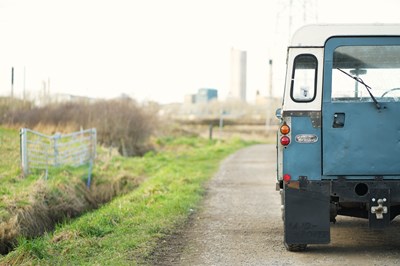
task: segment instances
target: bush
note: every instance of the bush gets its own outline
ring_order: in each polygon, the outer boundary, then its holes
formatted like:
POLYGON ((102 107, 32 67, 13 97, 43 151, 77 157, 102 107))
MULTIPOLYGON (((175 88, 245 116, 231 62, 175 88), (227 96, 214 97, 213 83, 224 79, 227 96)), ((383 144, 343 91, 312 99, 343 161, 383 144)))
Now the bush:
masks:
POLYGON ((20 103, 16 100, 6 100, 0 101, 0 109, 4 115, 0 119, 0 123, 17 127, 25 127, 39 130, 48 134, 52 134, 57 131, 64 132, 67 130, 73 131, 83 128, 96 128, 98 133, 98 142, 103 145, 117 148, 121 155, 128 156, 140 156, 153 149, 148 141, 154 130, 157 124, 156 107, 150 106, 144 107, 139 105, 133 100, 129 98, 122 98, 124 99, 104 100, 91 103, 86 101, 51 104, 41 107, 35 106, 29 103, 20 103), (15 104, 16 101, 20 104, 15 104))
POLYGON ((127 156, 144 155, 147 151, 151 150, 151 148, 147 141, 155 128, 156 122, 156 117, 155 113, 140 107, 132 101, 128 99, 122 100, 115 100, 104 102, 99 102, 93 105, 93 109, 91 111, 92 121, 92 125, 97 128, 99 136, 99 142, 107 146, 117 147, 121 155, 127 156))

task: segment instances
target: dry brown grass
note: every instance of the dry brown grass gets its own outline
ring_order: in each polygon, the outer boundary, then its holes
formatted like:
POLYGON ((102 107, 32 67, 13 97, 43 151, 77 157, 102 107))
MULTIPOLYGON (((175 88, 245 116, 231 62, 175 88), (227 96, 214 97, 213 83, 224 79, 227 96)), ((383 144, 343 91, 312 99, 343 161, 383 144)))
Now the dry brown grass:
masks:
POLYGON ((13 217, 4 222, 0 222, 0 254, 5 254, 9 252, 12 248, 16 242, 16 238, 19 234, 18 216, 13 216, 13 217))
POLYGON ((111 147, 117 148, 120 153, 125 156, 140 156, 152 149, 148 141, 158 124, 157 117, 158 108, 156 104, 144 106, 141 106, 132 99, 121 99, 97 101, 93 103, 83 102, 72 102, 52 104, 40 107, 34 105, 29 103, 7 98, 0 98, 0 124, 15 128, 19 128, 24 127, 32 129, 48 134, 53 134, 57 132, 66 133, 76 131, 82 128, 97 128, 98 140, 99 144, 111 147))
MULTIPOLYGON (((265 143, 274 143, 276 140, 276 134, 278 127, 274 125, 270 126, 260 125, 253 125, 226 125, 221 128, 218 126, 213 126, 212 133, 212 138, 215 139, 227 140, 233 138, 238 138, 244 140, 253 141, 257 141, 265 143)), ((209 125, 188 125, 182 124, 180 129, 187 131, 187 134, 197 135, 204 138, 208 138, 210 133, 210 129, 209 125)))
POLYGON ((125 194, 139 186, 145 177, 137 177, 126 171, 122 171, 115 176, 93 182, 89 190, 79 178, 70 176, 70 182, 54 182, 50 180, 38 179, 31 187, 27 193, 20 193, 21 198, 27 197, 27 201, 24 205, 9 199, 7 203, 3 202, 3 204, 7 204, 10 215, 7 219, 3 219, 0 225, 0 253, 5 254, 12 250, 16 244, 18 237, 33 238, 42 235, 46 232, 52 231, 57 223, 76 217, 90 210, 95 209, 119 195, 125 194))

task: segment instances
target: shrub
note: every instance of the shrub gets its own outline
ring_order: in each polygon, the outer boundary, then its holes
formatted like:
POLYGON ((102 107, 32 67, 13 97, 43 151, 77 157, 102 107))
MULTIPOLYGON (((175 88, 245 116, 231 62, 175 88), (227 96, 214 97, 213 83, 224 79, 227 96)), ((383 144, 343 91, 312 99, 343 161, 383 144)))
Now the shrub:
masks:
POLYGON ((34 106, 33 104, 11 99, 0 101, 0 109, 4 115, 0 119, 0 123, 10 125, 16 127, 26 127, 39 130, 49 134, 53 134, 57 131, 64 132, 67 130, 78 130, 81 128, 96 128, 98 133, 98 142, 103 145, 117 148, 121 155, 128 156, 141 156, 152 149, 148 141, 156 127, 157 123, 157 109, 152 106, 148 107, 139 106, 133 99, 128 98, 96 101, 92 103, 85 101, 50 104, 42 107, 34 106))
POLYGON ((121 100, 114 100, 95 103, 91 112, 92 121, 92 125, 98 129, 99 142, 104 145, 108 146, 117 147, 120 153, 125 156, 129 156, 142 155, 151 149, 147 141, 155 128, 156 122, 156 117, 155 113, 147 111, 143 108, 140 108, 134 101, 127 99, 121 100))

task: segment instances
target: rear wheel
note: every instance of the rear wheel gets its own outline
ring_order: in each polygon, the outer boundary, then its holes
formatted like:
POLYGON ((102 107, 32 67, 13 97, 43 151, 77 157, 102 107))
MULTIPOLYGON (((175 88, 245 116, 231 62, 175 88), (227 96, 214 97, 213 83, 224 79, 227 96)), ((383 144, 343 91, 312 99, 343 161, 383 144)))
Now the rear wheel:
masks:
POLYGON ((285 243, 285 246, 288 251, 295 252, 302 252, 306 250, 307 244, 289 244, 285 243))

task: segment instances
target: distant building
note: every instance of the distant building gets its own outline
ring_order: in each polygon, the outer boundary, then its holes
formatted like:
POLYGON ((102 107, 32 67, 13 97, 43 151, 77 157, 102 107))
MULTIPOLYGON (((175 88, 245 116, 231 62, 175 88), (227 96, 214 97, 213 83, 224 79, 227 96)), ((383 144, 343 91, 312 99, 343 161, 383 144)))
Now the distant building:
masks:
POLYGON ((243 51, 232 48, 231 51, 231 71, 230 94, 230 98, 238 99, 244 102, 246 101, 246 73, 247 59, 247 55, 246 51, 243 51))
POLYGON ((206 88, 202 88, 198 90, 198 93, 197 93, 195 102, 198 103, 207 103, 213 100, 217 100, 218 98, 218 92, 216 89, 206 88))
POLYGON ((92 103, 97 101, 100 99, 92 98, 84 96, 73 95, 71 94, 58 93, 52 95, 52 101, 59 102, 81 102, 92 103))
POLYGON ((184 96, 184 106, 186 110, 185 112, 190 109, 190 113, 198 113, 198 106, 203 104, 207 104, 214 101, 218 100, 218 90, 210 88, 200 88, 196 94, 188 94, 184 96))
POLYGON ((189 95, 185 95, 184 98, 184 104, 195 104, 196 102, 196 94, 187 94, 189 95))

